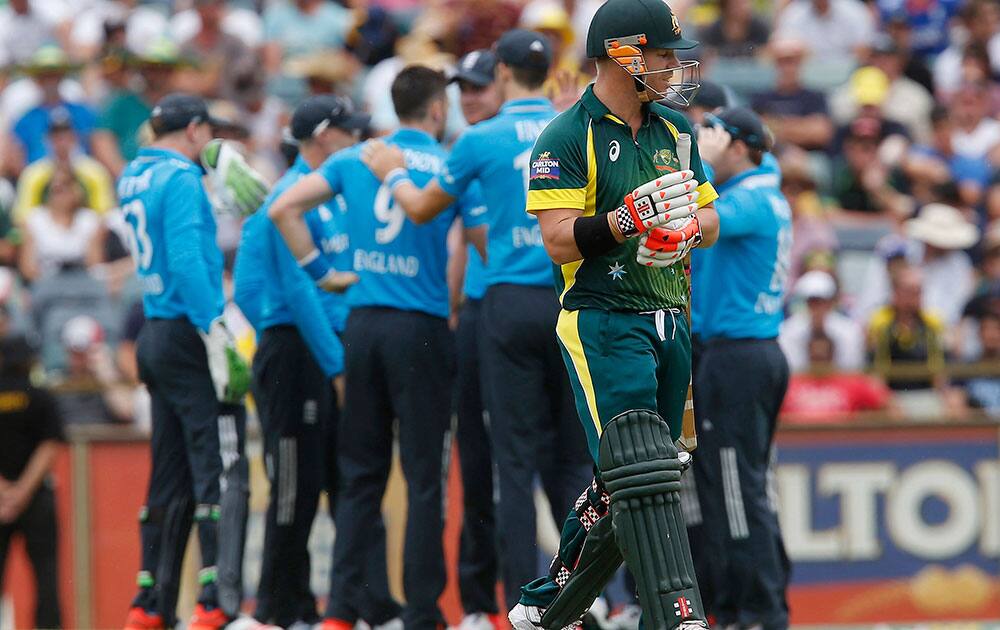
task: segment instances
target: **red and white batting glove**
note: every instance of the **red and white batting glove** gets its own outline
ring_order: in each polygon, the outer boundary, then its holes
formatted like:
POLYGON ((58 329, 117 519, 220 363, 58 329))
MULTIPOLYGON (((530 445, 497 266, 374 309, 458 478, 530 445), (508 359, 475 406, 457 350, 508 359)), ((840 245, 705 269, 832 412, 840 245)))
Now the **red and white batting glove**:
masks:
POLYGON ((669 227, 655 228, 644 235, 640 241, 637 253, 637 262, 646 266, 662 268, 672 265, 680 261, 695 247, 699 244, 702 238, 700 224, 696 215, 679 221, 669 227))
POLYGON ((628 238, 642 234, 652 229, 665 225, 671 221, 692 216, 697 208, 697 201, 699 194, 696 189, 699 183, 693 178, 693 171, 682 170, 659 177, 640 186, 625 196, 623 205, 614 210, 615 222, 622 235, 628 238))

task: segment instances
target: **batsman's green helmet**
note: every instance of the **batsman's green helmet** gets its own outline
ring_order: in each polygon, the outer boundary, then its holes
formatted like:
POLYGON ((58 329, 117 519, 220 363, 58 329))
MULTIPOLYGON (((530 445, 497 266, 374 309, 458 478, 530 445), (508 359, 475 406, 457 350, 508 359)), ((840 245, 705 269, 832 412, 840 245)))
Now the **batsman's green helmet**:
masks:
POLYGON ((598 58, 607 56, 606 41, 617 40, 636 37, 640 38, 627 43, 638 43, 643 46, 666 49, 689 49, 698 45, 697 41, 686 39, 682 36, 679 23, 673 12, 664 0, 609 0, 598 9, 591 22, 587 36, 586 53, 589 58, 598 58))

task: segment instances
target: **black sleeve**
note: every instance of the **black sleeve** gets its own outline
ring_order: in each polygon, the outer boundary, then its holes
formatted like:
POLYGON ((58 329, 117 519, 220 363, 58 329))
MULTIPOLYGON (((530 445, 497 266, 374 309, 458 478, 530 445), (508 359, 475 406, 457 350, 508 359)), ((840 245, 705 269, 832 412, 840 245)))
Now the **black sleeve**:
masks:
POLYGON ((36 388, 30 388, 32 414, 35 420, 34 428, 38 442, 49 440, 65 441, 65 437, 61 415, 54 397, 50 392, 36 388))

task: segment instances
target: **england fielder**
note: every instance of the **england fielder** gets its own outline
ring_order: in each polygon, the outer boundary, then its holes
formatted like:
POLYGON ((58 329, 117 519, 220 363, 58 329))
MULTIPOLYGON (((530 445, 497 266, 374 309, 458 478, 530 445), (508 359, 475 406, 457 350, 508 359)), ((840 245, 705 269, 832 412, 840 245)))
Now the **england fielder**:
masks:
POLYGON ((713 245, 718 235, 718 218, 712 204, 718 196, 705 174, 696 143, 690 147, 690 156, 679 155, 679 140, 692 129, 682 114, 654 102, 664 97, 684 105, 697 87, 697 62, 678 62, 675 51, 697 45, 683 37, 676 17, 662 0, 610 0, 597 10, 589 28, 586 51, 597 63, 597 80, 574 106, 547 125, 531 153, 527 210, 537 215, 547 251, 556 265, 556 287, 562 305, 556 330, 598 474, 564 524, 560 549, 548 574, 522 587, 520 603, 508 614, 515 629, 560 628, 578 622, 623 559, 636 580, 646 628, 707 628, 678 499, 683 460, 677 448, 691 371, 691 346, 687 319, 688 285, 681 262, 692 248, 713 245))
POLYGON ((769 135, 758 116, 746 108, 734 107, 706 114, 699 138, 708 175, 718 184, 719 241, 713 249, 692 255, 694 286, 692 328, 702 343, 694 381, 699 447, 693 468, 699 508, 692 519, 705 543, 696 550, 700 580, 712 595, 707 603, 721 626, 783 630, 788 627, 788 610, 785 595, 789 571, 777 515, 768 495, 768 477, 777 418, 788 383, 789 366, 776 340, 782 317, 792 241, 791 209, 780 189, 780 175, 770 153, 769 135), (732 378, 734 364, 740 366, 739 378, 732 378))
MULTIPOLYGON (((463 488, 463 524, 460 542, 459 565, 459 587, 464 616, 459 630, 491 630, 492 623, 489 617, 498 613, 495 590, 498 572, 494 507, 493 458, 485 415, 480 357, 482 329, 482 301, 487 289, 484 262, 471 243, 453 253, 448 265, 462 265, 463 281, 460 286, 465 299, 461 301, 455 333, 457 366, 456 389, 456 435, 463 488)), ((472 51, 460 59, 452 79, 461 90, 460 104, 467 123, 471 126, 496 116, 503 101, 495 77, 496 57, 491 50, 472 51)), ((488 212, 488 207, 483 205, 469 213, 488 212)))
MULTIPOLYGON (((358 132, 368 124, 369 116, 354 112, 348 100, 329 95, 309 97, 294 110, 289 130, 299 144, 299 158, 278 182, 257 213, 247 219, 237 257, 235 278, 237 302, 256 328, 260 340, 253 365, 255 399, 264 436, 264 454, 270 485, 270 500, 266 516, 263 554, 255 617, 262 622, 287 627, 298 621, 318 623, 316 603, 309 586, 310 568, 308 541, 324 482, 326 462, 335 467, 336 445, 324 439, 336 428, 338 414, 333 381, 343 370, 343 350, 337 333, 342 330, 348 312, 344 298, 320 289, 297 263, 266 214, 272 200, 318 166, 332 153, 355 144, 358 132)), ((339 209, 322 205, 305 215, 320 257, 335 257, 341 233, 336 220, 339 209)), ((327 289, 342 291, 357 278, 352 272, 331 275, 325 283, 327 289)), ((335 488, 329 488, 329 501, 335 501, 335 488)), ((390 600, 386 587, 383 600, 390 600)))
MULTIPOLYGON (((241 576, 248 490, 247 465, 243 453, 246 414, 241 402, 249 382, 248 370, 235 351, 232 337, 223 323, 222 254, 216 243, 216 223, 203 184, 199 155, 212 139, 212 121, 202 99, 182 93, 165 96, 154 108, 149 122, 156 139, 127 166, 117 187, 122 209, 130 228, 130 243, 142 289, 146 322, 136 343, 140 375, 153 400, 152 465, 147 501, 140 514, 142 551, 139 591, 128 614, 126 628, 140 630, 173 626, 181 565, 193 517, 197 524, 202 563, 198 603, 188 627, 200 630, 220 628, 237 616, 241 600, 241 576)), ((242 160, 226 158, 221 181, 248 182, 242 160)), ((225 196, 253 203, 243 190, 227 190, 225 196)))
POLYGON ((478 182, 489 213, 487 279, 482 314, 483 335, 481 352, 499 491, 497 506, 499 549, 508 607, 517 603, 519 586, 536 575, 538 554, 533 489, 535 474, 540 476, 557 523, 562 520, 591 473, 584 437, 579 430, 571 391, 553 332, 560 308, 553 294, 551 265, 542 242, 538 219, 524 212, 532 147, 541 131, 557 114, 541 91, 553 58, 548 40, 539 33, 518 29, 506 32, 496 43, 496 80, 505 102, 497 115, 466 130, 457 141, 448 160, 446 171, 422 189, 399 175, 404 156, 377 143, 369 143, 362 156, 376 174, 390 185, 395 200, 410 213, 434 212, 450 204, 478 182))
MULTIPOLYGON (((445 274, 447 233, 459 214, 456 205, 422 215, 408 213, 394 202, 388 186, 382 184, 361 161, 359 148, 348 149, 331 156, 315 173, 307 175, 275 200, 268 213, 304 269, 314 278, 321 278, 330 270, 326 260, 308 255, 315 249, 302 214, 341 193, 347 205, 347 229, 359 282, 348 292, 349 315, 345 331, 345 406, 338 437, 339 490, 333 576, 324 628, 349 630, 358 618, 358 604, 367 586, 364 566, 377 543, 369 533, 379 514, 392 456, 393 419, 397 417, 400 458, 409 493, 404 553, 404 586, 407 602, 401 617, 407 628, 435 628, 443 619, 436 603, 445 584, 442 544, 442 497, 451 419, 451 389, 454 366, 453 341, 448 327, 449 303, 445 274)), ((415 66, 402 70, 391 86, 391 96, 403 127, 386 139, 407 155, 405 177, 423 184, 443 170, 446 154, 437 141, 445 127, 447 112, 446 77, 430 68, 415 66)), ((465 226, 474 225, 475 217, 466 217, 465 226)), ((482 203, 460 203, 469 209, 482 203)))

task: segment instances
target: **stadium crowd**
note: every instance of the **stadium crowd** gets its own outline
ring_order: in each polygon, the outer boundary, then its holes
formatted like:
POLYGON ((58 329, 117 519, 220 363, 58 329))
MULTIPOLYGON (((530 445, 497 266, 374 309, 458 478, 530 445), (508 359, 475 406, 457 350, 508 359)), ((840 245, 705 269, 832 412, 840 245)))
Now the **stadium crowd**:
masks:
MULTIPOLYGON (((938 1, 916 5, 890 0, 798 0, 782 3, 725 0, 675 6, 683 22, 697 27, 704 85, 696 104, 704 109, 742 101, 762 115, 774 135, 784 191, 795 209, 789 312, 780 340, 796 375, 784 408, 789 421, 841 420, 853 412, 874 410, 896 416, 966 416, 972 409, 1000 415, 1000 378, 987 364, 1000 356, 1000 91, 1000 8, 992 0, 938 1), (947 369, 968 362, 973 369, 947 369)), ((433 1, 231 0, 119 1, 7 0, 0 19, 0 331, 32 334, 69 423, 148 421, 134 361, 134 343, 143 319, 113 182, 142 144, 151 104, 168 92, 182 89, 211 99, 213 115, 231 123, 223 135, 241 142, 252 165, 273 182, 282 171, 281 132, 295 103, 308 94, 332 92, 351 97, 372 116, 370 134, 388 133, 396 124, 387 88, 400 67, 417 60, 446 70, 461 54, 490 45, 505 29, 521 24, 550 36, 558 59, 547 88, 557 106, 573 102, 593 71, 582 54, 582 34, 599 0, 437 0, 433 1)), ((239 221, 227 218, 220 226, 220 245, 231 254, 239 241, 239 221)), ((448 136, 453 137, 464 127, 456 91, 448 136)), ((246 348, 252 348, 252 333, 243 325, 246 348)))

